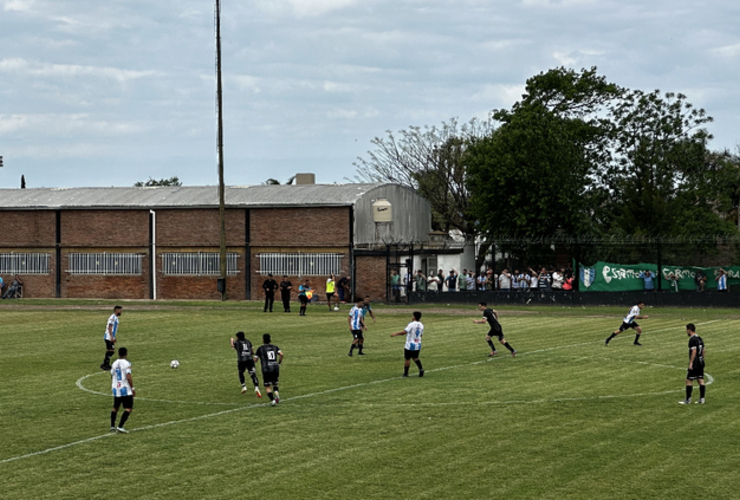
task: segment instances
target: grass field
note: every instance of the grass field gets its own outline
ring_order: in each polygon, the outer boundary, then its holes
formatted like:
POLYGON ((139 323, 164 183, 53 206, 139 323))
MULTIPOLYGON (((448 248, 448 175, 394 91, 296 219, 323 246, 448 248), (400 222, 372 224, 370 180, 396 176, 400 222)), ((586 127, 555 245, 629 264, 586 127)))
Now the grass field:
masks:
POLYGON ((635 347, 628 331, 605 347, 602 340, 619 325, 629 306, 621 308, 499 308, 500 318, 508 340, 519 352, 514 359, 501 347, 497 358, 487 359, 486 326, 471 323, 481 315, 473 306, 422 307, 425 332, 421 357, 427 374, 421 379, 412 363, 411 378, 401 379, 403 337, 389 338, 408 324, 412 309, 375 305, 377 323, 369 321, 365 357, 348 357, 347 307, 337 313, 312 305, 306 317, 279 312, 264 314, 257 303, 124 303, 117 345, 128 347, 138 397, 125 435, 109 434, 110 378, 98 368, 104 352, 103 331, 113 302, 26 301, 0 305, 0 499, 130 498, 391 499, 486 498, 657 499, 740 498, 740 400, 740 368, 738 364, 740 312, 723 310, 645 309, 643 347, 635 347), (273 408, 250 392, 241 396, 230 338, 240 329, 258 346, 263 332, 270 332, 285 355, 280 377, 281 403, 273 408), (685 323, 694 322, 707 347, 707 371, 712 378, 705 405, 680 406, 688 360, 685 323), (182 362, 178 370, 168 368, 172 358, 182 362))

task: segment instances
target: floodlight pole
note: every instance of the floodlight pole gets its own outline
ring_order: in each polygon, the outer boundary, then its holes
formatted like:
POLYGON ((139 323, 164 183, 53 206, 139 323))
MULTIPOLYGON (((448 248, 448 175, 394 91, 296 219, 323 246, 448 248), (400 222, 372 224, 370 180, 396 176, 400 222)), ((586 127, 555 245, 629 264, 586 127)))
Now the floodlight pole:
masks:
POLYGON ((223 157, 223 106, 222 91, 221 68, 221 45, 220 22, 220 0, 216 0, 215 12, 216 18, 216 34, 217 90, 218 116, 218 136, 217 140, 218 156, 219 192, 220 245, 220 270, 219 289, 222 301, 227 300, 226 287, 227 266, 226 255, 225 210, 224 162, 223 157))

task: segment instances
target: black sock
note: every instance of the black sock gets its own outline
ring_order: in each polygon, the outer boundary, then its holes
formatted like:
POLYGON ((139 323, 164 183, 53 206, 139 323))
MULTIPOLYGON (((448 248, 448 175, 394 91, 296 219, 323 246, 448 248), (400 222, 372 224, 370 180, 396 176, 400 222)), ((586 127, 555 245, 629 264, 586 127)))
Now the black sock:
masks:
POLYGON ((514 348, 507 342, 505 342, 504 345, 510 352, 514 352, 514 348))
POLYGON ((690 401, 691 397, 693 389, 693 385, 687 385, 686 388, 686 399, 690 401))
POLYGON ((704 385, 700 385, 700 398, 703 399, 705 398, 705 394, 706 386, 704 385))
POLYGON ((494 344, 492 340, 488 340, 487 342, 490 347, 492 351, 496 351, 496 349, 494 344))
POLYGON ((363 349, 363 345, 361 342, 358 346, 359 353, 362 354, 363 349))
POLYGON ((415 363, 421 372, 423 370, 421 361, 418 359, 414 360, 415 363))
POLYGON ((115 411, 111 411, 111 427, 115 427, 117 412, 115 411))
POLYGON ((638 343, 639 339, 641 334, 636 334, 635 338, 634 343, 638 343))
POLYGON ((270 400, 272 401, 274 398, 274 396, 272 392, 268 392, 267 394, 270 400))
POLYGON ((609 341, 613 339, 618 335, 614 333, 612 333, 609 337, 608 339, 609 341))
POLYGON ((405 365, 404 368, 404 375, 408 375, 409 370, 409 366, 407 365, 405 365))
POLYGON ((352 343, 350 349, 349 353, 350 352, 351 354, 356 347, 356 344, 352 343))
POLYGON ((108 351, 107 350, 105 356, 104 361, 104 365, 109 365, 112 354, 112 352, 108 351))
POLYGON ((119 426, 121 428, 123 428, 130 415, 130 412, 126 411, 124 411, 120 421, 119 426))
POLYGON ((255 388, 258 388, 259 386, 259 381, 256 375, 252 373, 251 376, 252 381, 255 388))
POLYGON ((240 372, 239 374, 239 378, 241 385, 245 385, 245 379, 244 374, 240 372))

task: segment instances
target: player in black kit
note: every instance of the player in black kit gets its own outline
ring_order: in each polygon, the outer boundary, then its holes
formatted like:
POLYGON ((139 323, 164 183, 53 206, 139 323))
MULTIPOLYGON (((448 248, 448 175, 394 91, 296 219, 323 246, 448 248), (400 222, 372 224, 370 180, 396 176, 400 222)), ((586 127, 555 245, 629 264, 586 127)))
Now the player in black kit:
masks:
POLYGON ((257 349, 256 354, 260 361, 263 375, 263 381, 267 394, 271 401, 271 405, 274 406, 279 402, 279 386, 278 388, 280 363, 281 364, 283 360, 283 354, 277 346, 271 344, 271 336, 267 333, 263 335, 263 345, 257 349))
POLYGON ((698 379, 700 392, 700 399, 695 403, 700 404, 705 404, 705 384, 704 380, 705 352, 705 348, 703 340, 695 332, 695 324, 688 324, 686 327, 686 332, 689 337, 689 358, 690 360, 687 372, 686 381, 686 399, 678 402, 681 404, 687 405, 691 403, 691 399, 693 388, 693 381, 698 379))
POLYGON ((483 319, 477 320, 473 320, 474 323, 481 324, 488 322, 490 326, 490 330, 486 336, 486 340, 491 349, 489 357, 493 357, 497 353, 491 337, 497 337, 502 345, 504 345, 511 353, 512 357, 516 355, 517 351, 508 343, 504 337, 501 326, 497 319, 497 312, 487 307, 487 303, 480 301, 478 309, 483 312, 483 319))
POLYGON ((247 390, 244 372, 246 371, 250 374, 254 387, 254 391, 257 397, 262 398, 259 388, 259 381, 256 375, 255 361, 252 343, 246 338, 244 332, 238 332, 236 335, 237 339, 230 338, 231 347, 236 350, 238 359, 238 367, 239 379, 242 386, 241 394, 244 394, 247 390))

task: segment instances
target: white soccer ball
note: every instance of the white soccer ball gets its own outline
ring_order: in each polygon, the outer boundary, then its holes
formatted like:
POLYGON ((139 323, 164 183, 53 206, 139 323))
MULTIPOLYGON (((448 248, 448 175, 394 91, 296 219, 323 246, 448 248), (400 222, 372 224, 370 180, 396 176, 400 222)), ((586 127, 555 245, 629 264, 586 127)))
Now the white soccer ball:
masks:
POLYGON ((337 305, 332 309, 335 311, 339 311, 340 309, 338 305, 337 305))
POLYGON ((174 369, 178 368, 180 364, 178 360, 172 360, 170 364, 171 368, 174 369))

